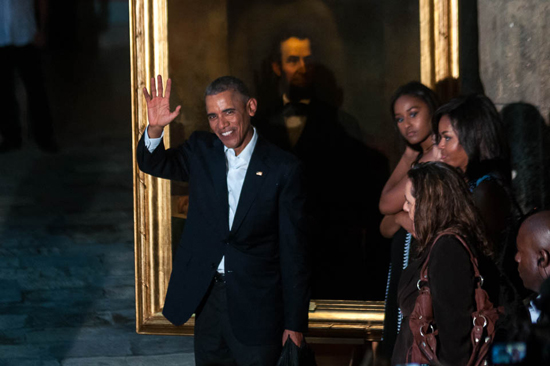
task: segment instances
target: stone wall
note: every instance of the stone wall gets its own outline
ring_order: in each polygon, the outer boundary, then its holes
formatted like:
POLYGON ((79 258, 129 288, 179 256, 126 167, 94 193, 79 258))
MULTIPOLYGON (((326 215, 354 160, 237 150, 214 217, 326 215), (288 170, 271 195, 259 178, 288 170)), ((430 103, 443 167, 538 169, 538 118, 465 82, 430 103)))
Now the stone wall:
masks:
POLYGON ((539 109, 547 124, 549 123, 550 109, 550 2, 546 0, 478 0, 480 72, 485 89, 485 93, 499 106, 521 101, 535 105, 539 109))
POLYGON ((525 213, 536 207, 540 209, 550 209, 550 46, 550 2, 546 0, 478 0, 480 74, 486 94, 493 100, 501 112, 508 131, 512 160, 514 193, 525 213))

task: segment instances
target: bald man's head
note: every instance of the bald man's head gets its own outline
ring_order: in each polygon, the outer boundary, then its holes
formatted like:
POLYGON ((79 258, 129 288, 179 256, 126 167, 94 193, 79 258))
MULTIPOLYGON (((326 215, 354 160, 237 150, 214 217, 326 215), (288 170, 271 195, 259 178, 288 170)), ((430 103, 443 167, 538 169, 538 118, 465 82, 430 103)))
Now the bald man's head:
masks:
POLYGON ((518 250, 515 259, 518 263, 518 270, 525 287, 535 292, 539 293, 542 284, 548 277, 550 273, 550 211, 542 211, 527 218, 522 224, 518 233, 517 240, 517 246, 518 250))

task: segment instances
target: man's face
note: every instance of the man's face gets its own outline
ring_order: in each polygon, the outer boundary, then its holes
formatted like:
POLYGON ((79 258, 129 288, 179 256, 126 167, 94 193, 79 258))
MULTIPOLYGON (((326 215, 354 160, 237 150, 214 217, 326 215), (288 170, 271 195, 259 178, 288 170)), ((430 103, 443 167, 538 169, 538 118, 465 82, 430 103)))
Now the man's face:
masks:
POLYGON ((250 123, 250 119, 256 113, 257 101, 251 97, 248 101, 238 92, 230 90, 214 95, 207 96, 205 100, 208 121, 212 130, 227 148, 234 149, 236 155, 240 154, 250 141, 253 135, 253 130, 250 123))
POLYGON ((518 267, 519 274, 522 279, 523 283, 526 288, 538 293, 545 278, 541 275, 538 262, 539 254, 538 236, 536 231, 529 225, 522 225, 517 236, 517 247, 518 251, 515 257, 518 267))
POLYGON ((275 62, 272 64, 273 70, 278 76, 282 76, 288 86, 305 87, 309 85, 311 81, 311 78, 308 72, 308 66, 311 62, 311 47, 309 38, 301 39, 295 37, 291 37, 281 43, 281 58, 280 63, 275 62))

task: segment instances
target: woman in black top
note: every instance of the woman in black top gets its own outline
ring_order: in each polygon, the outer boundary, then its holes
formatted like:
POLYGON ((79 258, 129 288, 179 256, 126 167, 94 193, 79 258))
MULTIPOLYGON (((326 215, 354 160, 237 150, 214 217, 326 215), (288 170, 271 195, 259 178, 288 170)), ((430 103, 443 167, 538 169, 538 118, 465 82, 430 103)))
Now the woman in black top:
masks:
POLYGON ((472 313, 475 309, 474 290, 476 285, 473 268, 467 252, 455 235, 464 239, 479 261, 480 270, 485 280, 484 288, 488 293, 495 306, 499 306, 499 273, 492 261, 488 259, 492 256, 492 248, 485 234, 483 222, 475 206, 467 184, 459 170, 441 162, 419 163, 407 173, 410 180, 406 184, 404 209, 414 223, 413 231, 417 240, 415 249, 416 259, 403 272, 398 287, 398 302, 404 317, 394 350, 392 360, 393 365, 407 363, 407 355, 413 343, 413 333, 409 326, 409 316, 413 310, 418 293, 417 282, 420 277, 420 271, 435 238, 441 233, 450 231, 454 235, 444 235, 437 240, 431 253, 428 269, 429 282, 433 301, 434 318, 438 333, 438 358, 443 365, 467 365, 471 351, 471 345, 472 313))
POLYGON ((517 271, 517 266, 514 260, 517 223, 521 213, 512 192, 509 149, 502 121, 493 103, 485 95, 470 95, 454 99, 442 106, 435 112, 433 120, 437 143, 441 153, 441 161, 460 169, 467 181, 475 203, 486 226, 487 235, 495 253, 495 260, 504 273, 508 276, 518 291, 522 291, 523 287, 517 271))

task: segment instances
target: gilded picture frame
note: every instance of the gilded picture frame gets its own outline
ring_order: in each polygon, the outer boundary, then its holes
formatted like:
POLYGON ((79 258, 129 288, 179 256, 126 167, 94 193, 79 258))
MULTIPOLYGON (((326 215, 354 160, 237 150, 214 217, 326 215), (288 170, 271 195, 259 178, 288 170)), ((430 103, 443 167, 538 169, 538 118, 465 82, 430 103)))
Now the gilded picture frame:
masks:
MULTIPOLYGON (((168 56, 169 52, 168 29, 168 0, 130 0, 130 22, 132 109, 133 175, 134 185, 135 264, 136 331, 141 334, 176 335, 193 335, 194 318, 181 327, 172 326, 161 314, 172 265, 171 190, 170 182, 152 177, 139 170, 135 159, 136 144, 147 125, 146 105, 142 93, 143 87, 148 86, 151 77, 158 74, 169 77, 168 56)), ((425 84, 433 88, 440 81, 458 78, 458 0, 419 0, 420 58, 420 79, 425 84)), ((383 330, 384 302, 377 301, 312 300, 310 305, 309 322, 309 336, 321 339, 344 339, 362 341, 379 341, 383 330)), ((167 130, 164 137, 165 144, 169 145, 170 134, 167 130)))

